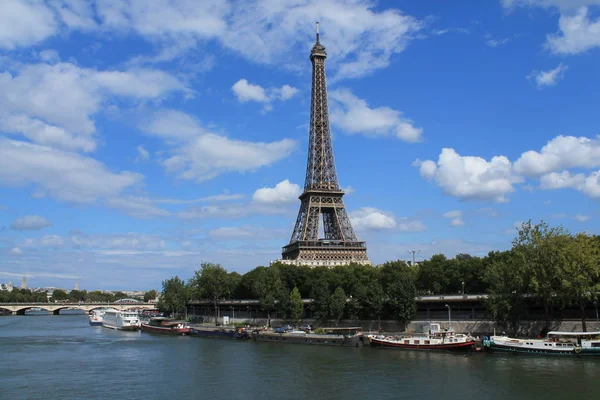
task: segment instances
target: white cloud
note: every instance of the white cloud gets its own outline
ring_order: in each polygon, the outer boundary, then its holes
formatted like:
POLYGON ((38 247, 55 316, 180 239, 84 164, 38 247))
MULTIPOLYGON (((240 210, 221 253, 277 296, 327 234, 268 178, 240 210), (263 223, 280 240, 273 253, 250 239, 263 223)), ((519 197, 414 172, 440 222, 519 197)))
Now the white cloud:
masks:
POLYGON ((506 195, 514 191, 513 184, 523 180, 514 173, 511 162, 504 156, 497 156, 488 161, 480 157, 464 156, 459 155, 454 149, 444 148, 440 154, 437 163, 430 160, 423 161, 417 160, 412 164, 419 167, 421 175, 426 179, 435 181, 448 195, 465 199, 474 199, 493 200, 497 202, 503 202, 507 200, 506 195))
POLYGON ((554 172, 544 175, 540 178, 540 187, 543 189, 555 189, 572 188, 594 199, 600 199, 600 171, 593 172, 587 176, 583 173, 573 174, 568 171, 563 171, 559 173, 554 172))
POLYGON ((280 182, 273 188, 263 188, 257 189, 253 195, 252 199, 254 202, 267 204, 280 203, 287 203, 297 201, 302 191, 299 185, 291 183, 287 179, 280 182))
POLYGON ((126 71, 100 71, 88 68, 81 68, 71 63, 58 63, 54 64, 35 64, 22 66, 17 72, 0 72, 0 132, 19 133, 36 143, 68 150, 81 150, 90 152, 96 149, 95 126, 92 116, 100 110, 100 106, 112 96, 121 96, 134 99, 154 99, 172 91, 187 91, 188 89, 174 77, 164 72, 148 69, 133 69, 126 71))
POLYGON ((293 97, 298 91, 297 89, 287 84, 279 88, 275 87, 266 89, 259 85, 251 84, 245 79, 240 79, 231 88, 238 101, 243 103, 251 101, 262 103, 264 104, 263 113, 271 111, 273 110, 272 102, 276 100, 285 101, 293 97))
POLYGON ((559 81, 563 79, 564 75, 568 68, 565 64, 560 63, 557 67, 551 70, 545 71, 535 71, 528 75, 526 79, 533 79, 536 83, 538 88, 541 88, 555 85, 559 81))
POLYGON ((528 151, 522 154, 519 159, 515 162, 514 167, 517 173, 529 176, 539 176, 548 173, 570 168, 594 168, 600 166, 600 139, 591 139, 586 137, 558 136, 545 145, 540 152, 532 151, 528 151))
POLYGON ((223 173, 235 171, 243 173, 253 171, 261 167, 270 165, 290 155, 296 147, 296 142, 290 139, 284 139, 271 143, 235 140, 206 131, 197 120, 183 113, 179 112, 166 110, 154 115, 148 123, 144 123, 142 127, 146 132, 166 138, 168 143, 176 146, 169 151, 170 156, 161 162, 169 172, 178 172, 180 178, 194 180, 199 182, 209 180, 223 173))
POLYGON ((23 250, 22 249, 18 247, 15 247, 11 249, 10 252, 12 255, 21 255, 23 254, 23 250))
POLYGON ((579 214, 578 214, 573 218, 577 221, 580 222, 586 222, 591 219, 591 216, 579 214))
POLYGON ((222 227, 208 231, 208 235, 211 239, 222 240, 232 240, 255 241, 266 241, 285 237, 289 233, 280 229, 273 229, 245 225, 237 227, 222 227))
POLYGON ((149 160, 150 156, 148 151, 142 145, 138 145, 136 149, 138 154, 138 155, 136 158, 137 161, 145 161, 149 160))
POLYGON ((559 22, 560 33, 548 35, 546 45, 552 52, 560 54, 574 54, 581 53, 596 47, 600 47, 600 18, 593 20, 589 17, 588 9, 582 6, 574 15, 561 15, 559 22))
POLYGON ((357 97, 348 89, 341 89, 330 92, 330 98, 333 102, 331 109, 331 122, 349 133, 358 133, 370 136, 394 136, 407 142, 412 143, 420 141, 423 130, 414 126, 410 120, 401 117, 401 112, 387 107, 370 108, 365 100, 357 97))
POLYGON ((135 218, 146 219, 169 216, 171 213, 156 206, 154 201, 146 197, 136 196, 123 196, 119 197, 113 197, 106 199, 105 204, 106 206, 119 209, 125 212, 129 215, 135 218))
POLYGON ((416 232, 424 230, 428 228, 420 221, 403 218, 399 220, 391 213, 371 207, 364 207, 353 211, 349 214, 353 228, 358 231, 367 231, 371 230, 375 231, 382 230, 391 230, 393 229, 406 232, 416 232))
POLYGON ((203 202, 213 202, 224 201, 239 200, 245 197, 243 194, 232 194, 224 193, 222 194, 193 199, 174 199, 166 198, 154 199, 154 203, 175 204, 191 204, 203 202))
POLYGON ((2 4, 2 11, 0 14, 0 48, 11 50, 17 47, 29 46, 34 44, 54 35, 59 27, 52 10, 43 4, 30 2, 18 1, 9 1, 2 4))
POLYGON ((118 173, 111 172, 101 163, 93 159, 76 154, 46 147, 22 142, 0 139, 0 185, 11 187, 20 187, 31 185, 40 193, 49 195, 60 200, 78 203, 90 203, 102 198, 112 197, 141 182, 143 178, 141 174, 125 171, 118 173))
POLYGON ((455 227, 462 226, 465 224, 463 218, 463 212, 459 210, 453 210, 443 214, 443 217, 451 220, 450 222, 450 226, 455 227))
POLYGON ((497 47, 504 44, 508 43, 510 40, 510 38, 495 39, 491 39, 491 38, 487 40, 486 43, 489 47, 497 47))
POLYGON ((259 85, 250 84, 246 79, 241 79, 232 86, 232 90, 240 102, 256 101, 257 102, 268 102, 269 99, 264 88, 259 85))
POLYGON ((50 226, 53 224, 48 220, 38 215, 25 215, 25 216, 17 218, 11 223, 10 228, 14 230, 20 231, 27 230, 39 230, 50 226))

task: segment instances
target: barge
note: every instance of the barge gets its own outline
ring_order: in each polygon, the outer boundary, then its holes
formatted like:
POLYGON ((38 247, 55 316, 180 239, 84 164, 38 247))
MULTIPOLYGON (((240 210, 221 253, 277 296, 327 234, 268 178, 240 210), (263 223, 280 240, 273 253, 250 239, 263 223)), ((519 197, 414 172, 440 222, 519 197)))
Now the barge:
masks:
POLYGON ((360 327, 351 327, 349 328, 320 328, 319 331, 324 333, 307 332, 298 330, 298 331, 277 332, 270 330, 260 331, 262 330, 254 330, 251 335, 253 340, 259 342, 285 343, 313 345, 335 346, 348 347, 361 347, 364 343, 364 338, 360 327))

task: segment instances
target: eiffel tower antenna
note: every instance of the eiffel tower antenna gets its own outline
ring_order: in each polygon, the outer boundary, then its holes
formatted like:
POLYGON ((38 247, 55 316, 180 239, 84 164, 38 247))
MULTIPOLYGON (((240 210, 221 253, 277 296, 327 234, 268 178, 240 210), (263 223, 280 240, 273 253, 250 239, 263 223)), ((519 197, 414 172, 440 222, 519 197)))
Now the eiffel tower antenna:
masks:
POLYGON ((339 185, 335 164, 330 128, 328 109, 325 69, 325 60, 327 56, 324 46, 320 43, 319 26, 317 21, 316 26, 316 41, 309 56, 312 63, 312 88, 308 156, 304 190, 300 197, 301 205, 290 241, 282 250, 282 262, 295 265, 326 266, 345 265, 353 262, 365 264, 371 264, 366 251, 366 243, 359 241, 352 227, 342 199, 344 194, 339 185), (321 218, 323 223, 324 238, 319 238, 319 230, 321 218))

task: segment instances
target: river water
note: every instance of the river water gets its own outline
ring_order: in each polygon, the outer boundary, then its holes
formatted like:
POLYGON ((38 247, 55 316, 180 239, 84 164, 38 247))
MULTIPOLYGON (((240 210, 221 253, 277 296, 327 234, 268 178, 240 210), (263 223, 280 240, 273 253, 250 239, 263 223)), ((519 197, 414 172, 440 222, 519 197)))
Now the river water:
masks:
POLYGON ((600 359, 574 359, 474 354, 470 355, 363 348, 340 348, 269 343, 242 342, 208 338, 157 336, 141 332, 124 332, 89 326, 86 316, 0 316, 0 399, 310 399, 519 399, 600 399, 600 359))

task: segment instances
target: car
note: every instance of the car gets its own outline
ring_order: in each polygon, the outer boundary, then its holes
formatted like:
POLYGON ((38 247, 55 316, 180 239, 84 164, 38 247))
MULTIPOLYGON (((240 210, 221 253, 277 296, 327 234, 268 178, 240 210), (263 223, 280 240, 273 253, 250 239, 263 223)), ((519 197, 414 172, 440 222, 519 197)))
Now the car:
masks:
POLYGON ((286 331, 287 330, 283 327, 276 327, 274 330, 275 333, 285 333, 286 331))
POLYGON ((312 331, 312 329, 311 325, 305 324, 306 325, 302 325, 298 328, 301 330, 306 331, 312 331))

